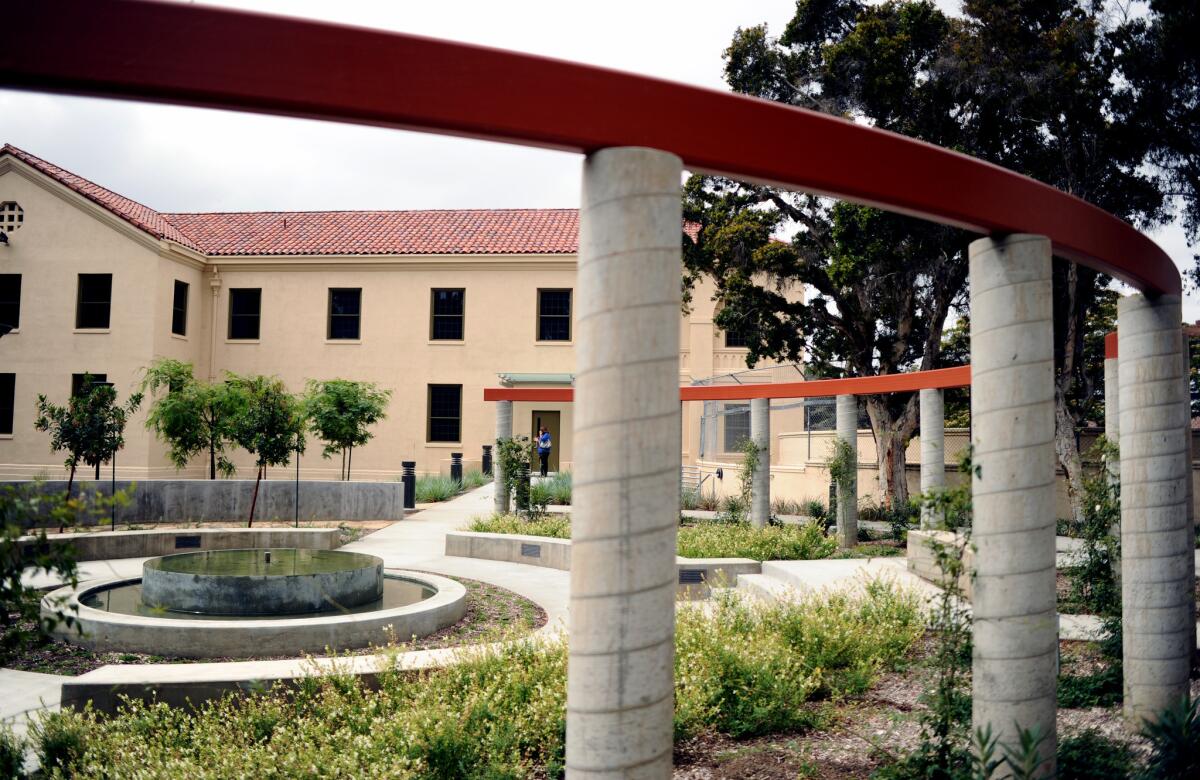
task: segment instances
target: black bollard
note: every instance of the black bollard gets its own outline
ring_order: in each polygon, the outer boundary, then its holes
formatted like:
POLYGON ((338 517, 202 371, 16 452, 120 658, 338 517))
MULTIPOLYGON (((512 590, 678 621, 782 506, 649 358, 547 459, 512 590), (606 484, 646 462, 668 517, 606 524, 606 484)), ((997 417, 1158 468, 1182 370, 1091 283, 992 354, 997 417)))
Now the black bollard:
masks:
POLYGON ((515 492, 515 505, 517 510, 521 512, 528 512, 530 508, 530 463, 523 458, 520 463, 515 492))
POLYGON ((415 467, 416 463, 413 461, 404 461, 402 464, 402 478, 404 498, 403 499, 403 505, 405 509, 415 509, 415 467))
POLYGON ((463 453, 451 453, 451 457, 450 476, 452 480, 460 486, 462 485, 462 461, 463 453))
POLYGON ((482 445, 482 470, 485 475, 489 476, 493 476, 492 451, 492 445, 482 445))

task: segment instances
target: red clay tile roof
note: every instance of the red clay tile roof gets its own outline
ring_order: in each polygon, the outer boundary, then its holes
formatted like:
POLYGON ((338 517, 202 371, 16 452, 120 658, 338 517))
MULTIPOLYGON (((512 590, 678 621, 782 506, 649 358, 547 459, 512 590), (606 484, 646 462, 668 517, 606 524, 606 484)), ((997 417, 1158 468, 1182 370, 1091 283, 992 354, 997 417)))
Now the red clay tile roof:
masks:
MULTIPOLYGON (((395 211, 160 213, 6 143, 0 150, 0 156, 8 154, 98 204, 138 228, 158 238, 170 240, 211 256, 305 255, 516 254, 575 254, 578 247, 578 209, 502 209, 395 211)), ((696 226, 684 225, 689 234, 696 233, 696 226)))
POLYGON ((0 150, 0 155, 9 154, 88 199, 98 204, 138 228, 158 238, 172 240, 194 249, 198 248, 162 215, 146 206, 111 191, 9 144, 5 144, 0 150))
POLYGON ((577 209, 505 209, 485 210, 203 213, 199 214, 168 214, 162 215, 211 255, 270 255, 491 254, 572 254, 577 251, 578 217, 577 209))

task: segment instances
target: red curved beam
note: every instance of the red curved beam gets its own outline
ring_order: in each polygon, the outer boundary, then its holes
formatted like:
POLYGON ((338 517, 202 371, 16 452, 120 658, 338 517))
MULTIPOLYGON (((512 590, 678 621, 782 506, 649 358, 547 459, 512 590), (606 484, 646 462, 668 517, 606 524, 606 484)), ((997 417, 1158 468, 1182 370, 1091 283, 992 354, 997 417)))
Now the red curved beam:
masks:
MULTIPOLYGON (((935 370, 867 377, 821 380, 787 383, 770 383, 743 385, 691 386, 680 388, 681 401, 745 400, 755 398, 797 398, 831 396, 850 394, 859 395, 916 391, 922 389, 945 389, 969 386, 971 382, 970 365, 935 370)), ((573 388, 502 388, 484 388, 483 401, 573 402, 573 388)))
POLYGON ((645 146, 675 153, 693 170, 824 194, 990 234, 1022 232, 1049 236, 1056 254, 1116 276, 1147 293, 1181 293, 1180 277, 1170 258, 1149 239, 1124 222, 1079 199, 996 166, 945 149, 833 117, 754 98, 541 57, 402 34, 228 10, 136 0, 41 0, 6 4, 0 50, 0 86, 242 110, 418 130, 588 153, 608 146, 645 146))

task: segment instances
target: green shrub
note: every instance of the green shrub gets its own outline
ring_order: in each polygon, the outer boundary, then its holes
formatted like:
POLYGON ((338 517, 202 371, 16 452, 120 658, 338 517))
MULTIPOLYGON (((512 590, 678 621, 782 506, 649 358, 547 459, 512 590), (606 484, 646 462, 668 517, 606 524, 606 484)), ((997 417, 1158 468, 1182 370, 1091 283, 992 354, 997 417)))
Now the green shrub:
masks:
POLYGON ((8 724, 0 724, 0 778, 18 778, 24 776, 24 755, 25 745, 24 740, 16 735, 8 724))
POLYGON ((569 505, 571 501, 571 472, 558 472, 548 478, 535 481, 530 486, 530 503, 541 506, 552 505, 569 505))
MULTIPOLYGON (((386 775, 401 778, 511 778, 562 775, 564 762, 566 649, 561 643, 515 642, 502 648, 471 650, 454 666, 421 672, 384 669, 373 690, 347 674, 305 678, 293 690, 212 701, 192 711, 130 700, 116 716, 98 721, 89 711, 52 716, 54 734, 76 735, 67 751, 71 775, 82 778, 121 777, 225 778, 270 776, 283 777, 354 777, 386 775)), ((680 736, 715 730, 732 735, 761 734, 815 725, 823 718, 819 706, 805 703, 860 691, 874 672, 901 662, 923 629, 917 595, 876 583, 857 595, 816 595, 792 605, 751 606, 729 598, 716 603, 713 610, 683 610, 677 621, 675 724, 680 736)))
POLYGON ((678 555, 696 558, 721 557, 743 557, 758 560, 806 560, 827 558, 837 550, 836 540, 827 536, 820 525, 813 523, 798 525, 773 526, 757 529, 746 523, 729 523, 713 521, 702 521, 694 524, 682 526, 678 534, 678 555))
POLYGON ((570 539, 570 524, 569 517, 562 515, 545 515, 531 520, 518 515, 509 514, 472 518, 467 530, 478 532, 542 536, 563 539, 570 539))
POLYGON ((1060 674, 1057 686, 1057 696, 1058 706, 1062 708, 1076 708, 1109 707, 1119 704, 1123 698, 1123 680, 1120 665, 1112 665, 1107 668, 1085 675, 1060 674))
POLYGON ((790 499, 777 498, 772 501, 771 508, 772 515, 785 515, 802 516, 807 514, 803 503, 790 499))
POLYGON ((419 503, 429 503, 446 501, 458 495, 460 491, 460 486, 448 476, 434 475, 427 475, 417 478, 415 485, 415 500, 419 503))
POLYGON ((1151 752, 1142 776, 1149 780, 1183 780, 1200 776, 1200 697, 1193 700, 1184 695, 1176 705, 1161 713, 1155 722, 1146 721, 1141 734, 1151 743, 1151 752))
POLYGON ((1088 729, 1078 734, 1062 739, 1059 743, 1057 751, 1057 779, 1062 780, 1125 780, 1132 775, 1134 767, 1134 753, 1128 745, 1106 737, 1094 729, 1088 729))
POLYGON ((72 776, 75 769, 79 767, 89 745, 89 731, 97 725, 91 710, 86 710, 77 717, 65 712, 43 712, 31 726, 32 742, 36 747, 42 769, 52 775, 72 776))

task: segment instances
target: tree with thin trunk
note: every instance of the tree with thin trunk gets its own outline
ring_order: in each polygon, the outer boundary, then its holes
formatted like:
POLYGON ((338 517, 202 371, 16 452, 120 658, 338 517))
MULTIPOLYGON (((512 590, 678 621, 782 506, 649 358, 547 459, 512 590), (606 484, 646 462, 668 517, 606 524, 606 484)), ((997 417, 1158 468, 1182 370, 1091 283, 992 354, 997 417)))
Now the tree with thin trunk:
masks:
POLYGON ((230 374, 227 381, 245 396, 246 404, 233 422, 234 440, 255 457, 257 474, 248 519, 248 527, 252 527, 260 484, 268 467, 289 465, 290 458, 304 452, 306 420, 302 401, 288 392, 283 382, 277 378, 262 376, 244 376, 230 374))
MULTIPOLYGON (((70 398, 66 405, 60 406, 49 402, 45 394, 38 394, 35 429, 50 433, 52 452, 66 451, 67 455, 64 465, 70 471, 64 500, 70 502, 77 467, 81 463, 96 467, 109 460, 124 444, 123 432, 129 416, 141 405, 142 393, 135 393, 122 405, 117 403, 117 390, 110 384, 96 383, 90 374, 84 374, 80 393, 70 398)), ((65 530, 65 513, 59 531, 65 530)))
POLYGON ((391 394, 391 390, 380 390, 375 384, 342 379, 332 379, 323 381, 309 380, 305 400, 305 409, 312 430, 324 443, 322 457, 328 459, 337 453, 342 456, 341 479, 350 480, 353 449, 364 445, 374 436, 368 428, 386 417, 386 410, 391 394))
POLYGON ((218 472, 223 476, 231 476, 237 471, 225 449, 234 443, 233 423, 245 407, 246 398, 237 385, 226 381, 210 383, 195 379, 191 363, 165 358, 156 361, 146 368, 142 391, 151 393, 154 398, 149 408, 146 424, 168 447, 168 457, 177 469, 184 469, 192 459, 202 453, 207 453, 209 479, 216 479, 218 472))

